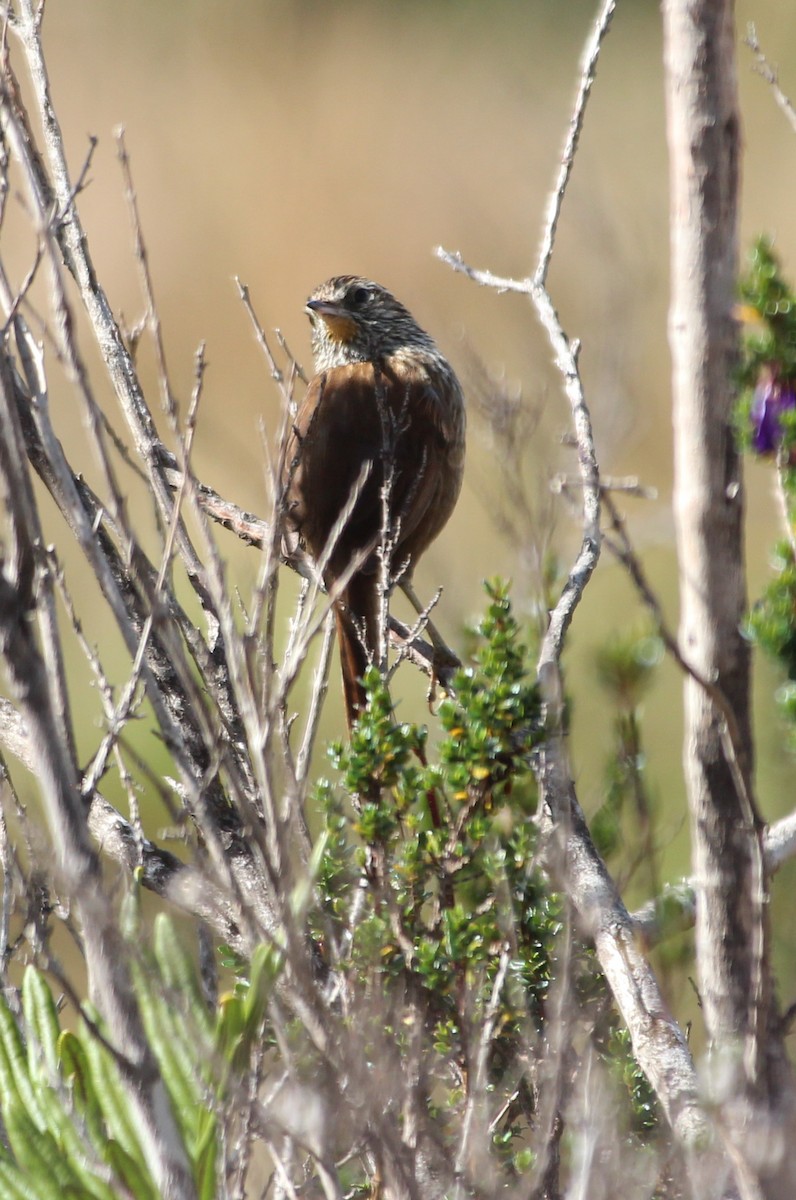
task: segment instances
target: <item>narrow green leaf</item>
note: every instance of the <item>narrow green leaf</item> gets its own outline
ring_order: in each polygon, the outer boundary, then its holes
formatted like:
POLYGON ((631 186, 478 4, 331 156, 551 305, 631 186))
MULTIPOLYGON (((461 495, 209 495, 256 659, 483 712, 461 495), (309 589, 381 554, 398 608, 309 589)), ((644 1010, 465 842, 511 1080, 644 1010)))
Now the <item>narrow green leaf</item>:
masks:
POLYGON ((191 1054, 182 1042, 181 1032, 173 1027, 173 1013, 162 997, 157 995, 139 964, 133 963, 132 973, 142 1019, 148 1039, 159 1064, 163 1080, 172 1102, 176 1118, 186 1140, 193 1144, 198 1110, 200 1106, 196 1077, 198 1065, 195 1054, 191 1054))
POLYGON ((195 1170, 200 1200, 215 1200, 217 1193, 218 1123, 216 1117, 211 1114, 206 1114, 206 1125, 197 1143, 195 1154, 195 1170))
POLYGON ((108 1050, 87 1029, 82 1040, 89 1063, 94 1094, 99 1104, 110 1135, 124 1147, 128 1154, 141 1164, 145 1162, 135 1128, 129 1115, 129 1100, 117 1067, 108 1050))
POLYGON ((37 1088, 38 1097, 47 1125, 47 1132, 51 1135, 64 1163, 71 1169, 79 1183, 81 1200, 92 1197, 96 1200, 117 1200, 114 1192, 101 1177, 102 1156, 83 1135, 84 1129, 81 1122, 75 1119, 75 1110, 65 1107, 62 1094, 54 1088, 41 1083, 37 1088))
POLYGON ((156 959, 164 984, 176 994, 185 1004, 188 1012, 207 1041, 209 1050, 211 1044, 213 1021, 204 998, 200 984, 196 964, 188 952, 175 924, 165 913, 159 913, 155 920, 154 929, 154 950, 156 959))
POLYGON ((40 1129, 22 1106, 17 1104, 2 1114, 9 1142, 19 1167, 29 1174, 33 1185, 40 1189, 46 1200, 63 1200, 62 1193, 66 1188, 79 1186, 78 1178, 64 1158, 54 1137, 49 1131, 40 1129))
POLYGON ((116 1176, 137 1200, 153 1200, 157 1193, 155 1185, 147 1169, 131 1156, 127 1152, 117 1141, 111 1139, 105 1145, 105 1158, 109 1166, 116 1176))
POLYGON ((215 1042, 218 1054, 227 1062, 231 1063, 235 1058, 242 1040, 245 1026, 244 1017, 244 1007, 242 998, 237 995, 229 994, 222 997, 219 1002, 215 1038, 215 1042))
MULTIPOLYGON (((5 1053, 5 1058, 0 1069, 0 1085, 4 1093, 8 1089, 19 1098, 32 1119, 40 1128, 44 1129, 44 1119, 33 1088, 28 1069, 28 1061, 17 1021, 4 996, 0 995, 0 1042, 5 1053)), ((6 1102, 4 1094, 4 1108, 6 1102)))
MULTIPOLYGON (((53 995, 42 973, 30 964, 25 971, 22 987, 23 1012, 28 1029, 43 1053, 47 1070, 52 1078, 57 1068, 57 1045, 60 1032, 59 1020, 53 995)), ((29 1067, 31 1075, 38 1073, 40 1062, 31 1038, 28 1044, 29 1067)))
POLYGON ((46 1194, 37 1187, 29 1172, 23 1171, 18 1167, 6 1161, 0 1161, 0 1193, 4 1200, 50 1200, 50 1193, 46 1194))
POLYGON ((75 1110, 84 1121, 88 1135, 97 1149, 102 1150, 108 1137, 103 1118, 101 1106, 95 1091, 95 1087, 87 1054, 79 1038, 70 1031, 66 1030, 61 1034, 57 1047, 62 1077, 71 1090, 72 1098, 75 1110))

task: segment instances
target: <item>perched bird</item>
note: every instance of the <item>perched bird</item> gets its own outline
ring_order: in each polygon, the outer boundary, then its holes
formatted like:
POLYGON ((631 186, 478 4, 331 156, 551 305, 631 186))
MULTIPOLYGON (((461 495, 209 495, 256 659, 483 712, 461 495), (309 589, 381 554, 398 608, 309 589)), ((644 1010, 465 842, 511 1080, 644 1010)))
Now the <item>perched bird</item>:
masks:
POLYGON ((369 663, 379 659, 379 549, 384 529, 384 480, 390 478, 386 548, 389 572, 402 571, 408 581, 419 558, 449 520, 461 488, 465 446, 465 412, 462 391, 451 366, 408 311, 386 288, 358 276, 339 276, 322 283, 310 296, 305 307, 311 322, 315 374, 297 414, 287 446, 283 479, 286 523, 323 571, 324 581, 334 600, 347 720, 350 729, 366 704, 362 676, 369 663), (352 505, 358 479, 362 485, 352 505))

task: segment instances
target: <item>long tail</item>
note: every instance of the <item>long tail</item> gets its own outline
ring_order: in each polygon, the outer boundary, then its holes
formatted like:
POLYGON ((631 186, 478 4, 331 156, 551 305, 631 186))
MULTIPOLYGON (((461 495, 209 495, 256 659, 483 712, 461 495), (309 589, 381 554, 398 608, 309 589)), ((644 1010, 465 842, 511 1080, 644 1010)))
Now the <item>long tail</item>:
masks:
POLYGON ((350 732, 354 724, 364 710, 366 703, 366 696, 362 678, 368 666, 378 659, 378 630, 379 608, 377 582, 375 577, 359 574, 351 579, 336 605, 336 619, 347 724, 350 732))

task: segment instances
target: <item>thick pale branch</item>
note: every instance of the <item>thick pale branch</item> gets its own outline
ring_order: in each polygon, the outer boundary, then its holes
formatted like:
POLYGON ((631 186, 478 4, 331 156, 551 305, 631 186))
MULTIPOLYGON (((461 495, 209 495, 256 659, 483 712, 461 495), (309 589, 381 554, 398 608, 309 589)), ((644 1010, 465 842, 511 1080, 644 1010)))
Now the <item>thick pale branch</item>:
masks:
POLYGON ((727 711, 694 677, 686 680, 684 756, 698 890, 696 913, 696 945, 701 1003, 710 1044, 728 1074, 717 1119, 734 1151, 738 1183, 745 1197, 789 1195, 796 1170, 796 1090, 781 1035, 772 986, 767 866, 763 850, 763 827, 754 802, 749 646, 741 631, 746 607, 741 463, 731 427, 738 331, 733 316, 738 265, 740 122, 736 77, 733 0, 664 0, 665 77, 670 168, 672 294, 669 329, 673 368, 675 467, 674 511, 679 563, 681 628, 678 640, 699 679, 714 683, 732 715, 733 745, 726 740, 727 711))

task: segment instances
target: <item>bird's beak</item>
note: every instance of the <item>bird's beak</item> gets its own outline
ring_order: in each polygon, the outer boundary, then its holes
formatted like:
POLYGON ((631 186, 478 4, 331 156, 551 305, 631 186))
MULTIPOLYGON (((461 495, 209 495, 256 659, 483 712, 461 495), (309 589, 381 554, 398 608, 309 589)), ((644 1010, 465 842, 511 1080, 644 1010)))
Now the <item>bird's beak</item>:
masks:
POLYGON ((306 302, 305 310, 314 326, 320 317, 327 327, 332 338, 338 341, 348 342, 356 335, 356 324, 349 313, 338 302, 316 299, 312 299, 306 302))
POLYGON ((319 315, 325 319, 328 316, 333 317, 338 317, 342 315, 341 305, 332 301, 326 301, 318 299, 309 299, 306 304, 306 310, 310 316, 319 315))

